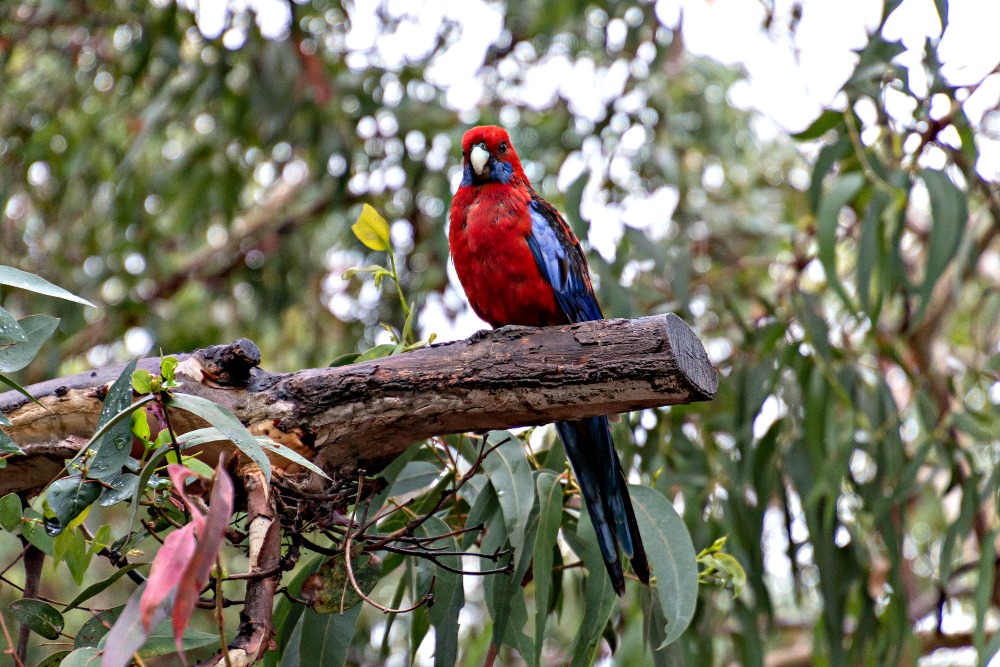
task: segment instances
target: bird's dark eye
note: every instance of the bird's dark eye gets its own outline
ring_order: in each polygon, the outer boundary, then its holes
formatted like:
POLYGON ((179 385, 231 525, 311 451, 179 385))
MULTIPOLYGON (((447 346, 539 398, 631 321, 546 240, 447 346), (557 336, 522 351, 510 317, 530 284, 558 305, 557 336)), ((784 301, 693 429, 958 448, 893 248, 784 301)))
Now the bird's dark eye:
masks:
POLYGON ((506 153, 508 146, 507 142, 501 142, 499 146, 498 150, 500 154, 506 153))

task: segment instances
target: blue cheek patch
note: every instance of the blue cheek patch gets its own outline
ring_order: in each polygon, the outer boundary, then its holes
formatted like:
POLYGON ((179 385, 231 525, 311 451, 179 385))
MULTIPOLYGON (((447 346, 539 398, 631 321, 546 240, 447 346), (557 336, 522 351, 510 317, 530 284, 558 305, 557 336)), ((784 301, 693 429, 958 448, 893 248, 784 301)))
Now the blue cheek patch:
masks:
POLYGON ((459 187, 467 187, 473 185, 474 173, 472 167, 470 163, 466 162, 463 172, 463 176, 459 187))
MULTIPOLYGON (((488 176, 483 180, 486 182, 498 182, 506 185, 511 181, 513 174, 513 166, 509 163, 500 161, 490 157, 489 169, 488 176)), ((464 167, 462 179, 460 183, 460 187, 467 187, 473 185, 475 181, 475 176, 471 164, 467 162, 464 167)))
POLYGON ((513 168, 511 164, 506 162, 500 161, 495 159, 491 159, 490 175, 490 179, 504 184, 508 184, 512 178, 513 172, 513 168))

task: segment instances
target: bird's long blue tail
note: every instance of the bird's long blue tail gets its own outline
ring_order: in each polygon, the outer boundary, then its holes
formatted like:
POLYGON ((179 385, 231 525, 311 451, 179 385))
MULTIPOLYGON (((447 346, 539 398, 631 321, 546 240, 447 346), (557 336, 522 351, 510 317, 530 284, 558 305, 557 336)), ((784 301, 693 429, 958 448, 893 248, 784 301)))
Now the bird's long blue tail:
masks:
POLYGON ((642 543, 620 461, 614 448, 607 417, 595 417, 577 421, 561 422, 556 425, 585 501, 611 581, 619 596, 624 593, 624 579, 618 546, 631 561, 634 573, 644 583, 648 583, 650 575, 647 558, 642 543))

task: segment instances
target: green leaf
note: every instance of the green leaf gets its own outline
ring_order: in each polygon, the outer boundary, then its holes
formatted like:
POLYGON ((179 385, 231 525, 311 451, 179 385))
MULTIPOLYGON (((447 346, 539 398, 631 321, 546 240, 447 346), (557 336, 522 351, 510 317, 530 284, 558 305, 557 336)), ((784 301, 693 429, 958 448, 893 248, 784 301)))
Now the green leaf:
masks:
POLYGON ((20 622, 32 631, 49 640, 57 640, 64 626, 63 616, 53 607, 47 603, 37 599, 23 598, 11 602, 8 606, 8 611, 20 622))
POLYGON ((299 664, 314 667, 341 667, 345 664, 356 628, 362 605, 358 605, 340 614, 318 614, 310 609, 305 610, 302 620, 302 628, 299 649, 299 664))
POLYGON ((440 466, 427 461, 418 461, 410 461, 400 472, 391 486, 389 497, 398 497, 424 488, 432 484, 441 474, 440 466))
POLYGON ((807 141, 820 138, 830 130, 844 123, 844 116, 843 112, 827 109, 822 112, 819 117, 814 120, 807 129, 792 135, 793 138, 798 141, 807 141))
POLYGON ((187 394, 175 394, 165 401, 166 406, 179 408, 190 412, 204 419, 221 432, 242 452, 258 465, 269 482, 271 471, 269 461, 260 443, 232 413, 224 407, 200 397, 187 394))
POLYGON ((807 193, 810 206, 814 213, 818 211, 820 199, 822 195, 824 182, 827 175, 838 161, 842 160, 851 154, 853 149, 849 136, 841 136, 834 142, 823 147, 819 152, 814 163, 809 187, 807 193))
MULTIPOLYGON (((174 654, 177 650, 177 646, 172 629, 169 623, 163 622, 153 630, 137 654, 142 658, 174 654)), ((208 646, 219 646, 219 638, 218 634, 204 632, 188 628, 183 634, 180 644, 185 652, 208 646)))
POLYGON ((293 463, 300 465, 328 480, 332 480, 325 472, 314 463, 287 446, 271 439, 265 436, 255 436, 262 447, 288 460, 293 463))
POLYGON ((67 650, 61 650, 51 654, 35 665, 35 667, 60 667, 64 664, 64 660, 70 655, 71 651, 67 650))
MULTIPOLYGON (((16 319, 6 310, 0 307, 0 348, 17 344, 26 344, 28 340, 27 336, 16 319)), ((0 371, 5 370, 0 367, 0 371)))
POLYGON ((579 521, 576 535, 568 532, 564 533, 568 544, 583 560, 587 573, 583 583, 584 616, 573 643, 571 666, 576 667, 585 667, 591 665, 597 648, 617 598, 615 591, 608 576, 591 521, 579 521))
POLYGON ((851 306, 850 299, 841 283, 837 272, 836 255, 837 241, 836 236, 840 211, 857 196, 864 184, 864 176, 856 171, 839 177, 829 189, 821 197, 817 214, 817 255, 824 270, 828 284, 836 291, 846 305, 851 306))
MULTIPOLYGON (((138 476, 132 473, 126 472, 103 481, 110 486, 102 489, 101 497, 99 497, 98 504, 103 507, 107 507, 118 503, 124 501, 133 496, 138 484, 138 476)), ((138 410, 135 414, 141 414, 138 410)))
POLYGON ((144 443, 148 443, 151 433, 146 413, 145 411, 133 411, 130 422, 130 429, 133 435, 144 443))
POLYGON ((377 251, 385 251, 389 249, 390 236, 389 227, 385 219, 372 207, 366 202, 357 221, 351 228, 357 238, 370 249, 377 251))
POLYGON ((24 318, 18 322, 20 329, 26 337, 26 341, 5 345, 0 344, 0 372, 16 372, 27 366, 36 355, 43 343, 51 337, 58 325, 60 319, 44 315, 32 315, 24 318))
POLYGON ((13 533, 21 524, 22 508, 21 501, 15 493, 9 493, 0 499, 0 527, 9 532, 13 533))
MULTIPOLYGON (((995 574, 995 565, 996 555, 992 550, 986 549, 980 555, 976 584, 975 603, 975 624, 973 634, 975 646, 978 654, 982 655, 985 647, 986 629, 986 614, 991 606, 991 597, 995 574)), ((983 540, 983 544, 994 544, 998 530, 991 530, 983 540)))
POLYGON ((534 546, 533 570, 536 594, 535 629, 535 664, 541 664, 541 651, 548 612, 552 586, 553 548, 557 543, 562 514, 562 486, 557 475, 550 471, 540 471, 535 480, 539 507, 538 526, 534 546))
POLYGON ((63 532, 55 541, 57 542, 61 537, 68 542, 61 560, 66 563, 74 580, 77 585, 82 585, 85 575, 90 563, 92 555, 88 550, 86 541, 80 529, 63 532))
POLYGON ((829 340, 829 329, 823 315, 822 308, 823 304, 821 299, 812 293, 802 291, 794 295, 792 303, 796 306, 795 311, 806 331, 810 341, 818 354, 826 361, 830 361, 832 357, 832 347, 829 340))
POLYGON ((23 510, 23 516, 26 520, 22 521, 21 530, 21 534, 33 545, 49 556, 54 556, 54 546, 52 536, 46 531, 43 517, 36 511, 30 508, 23 510))
MULTIPOLYGON (((293 633, 299 627, 299 621, 303 612, 307 607, 301 604, 294 604, 285 596, 281 596, 275 604, 273 616, 273 626, 275 630, 275 638, 276 650, 265 652, 263 664, 267 667, 277 667, 280 658, 285 654, 285 650, 290 644, 293 633)), ((289 593, 293 596, 299 596, 303 584, 310 575, 314 573, 326 558, 318 555, 308 559, 302 567, 298 568, 287 587, 289 593)), ((295 647, 294 656, 297 661, 298 655, 298 646, 295 647)))
POLYGON ((359 354, 353 363, 358 363, 375 359, 383 358, 392 355, 395 350, 399 347, 397 344, 388 343, 375 346, 359 354))
POLYGON ((101 656, 97 647, 82 647, 74 650, 70 653, 59 663, 60 667, 98 667, 101 663, 101 656))
POLYGON ((484 471, 494 487, 503 515, 509 540, 516 553, 520 553, 528 520, 535 498, 535 484, 524 451, 518 439, 508 431, 491 431, 486 438, 486 448, 494 448, 483 460, 484 471))
POLYGON ((92 303, 67 291, 35 275, 7 266, 0 266, 0 283, 14 287, 27 290, 47 296, 58 298, 88 306, 95 307, 92 303))
POLYGON ((948 585, 954 566, 954 552, 956 544, 960 546, 969 534, 978 503, 978 494, 977 489, 981 476, 977 473, 973 473, 966 478, 962 485, 962 495, 958 517, 953 523, 949 525, 941 545, 939 559, 939 580, 944 587, 948 585))
POLYGON ((87 467, 88 476, 98 479, 104 479, 118 475, 122 467, 131 454, 131 447, 133 439, 131 419, 126 420, 123 413, 131 407, 133 394, 132 375, 137 363, 135 359, 128 363, 110 388, 104 399, 98 422, 98 429, 109 427, 106 432, 92 447, 96 452, 90 460, 87 467))
POLYGON ((15 391, 32 401, 40 405, 37 399, 30 394, 26 389, 10 378, 2 373, 0 373, 0 383, 5 384, 15 391))
MULTIPOLYGON (((448 667, 456 664, 458 655, 459 613, 464 605, 465 601, 461 575, 434 565, 436 581, 434 592, 434 604, 427 612, 431 624, 435 629, 435 642, 434 663, 435 667, 448 667)), ((458 544, 454 534, 444 538, 438 538, 453 531, 441 518, 431 515, 417 529, 418 536, 428 539, 428 544, 431 548, 452 552, 458 552, 458 544)), ((462 570, 462 557, 455 555, 441 555, 436 558, 443 564, 455 570, 462 570)))
POLYGON ((0 426, 11 426, 12 424, 10 420, 1 412, 0 413, 0 426))
POLYGON ((172 385, 176 382, 175 371, 178 364, 179 363, 177 358, 173 356, 166 356, 161 359, 160 366, 160 374, 166 384, 172 385))
POLYGON ((676 640, 691 622, 696 606, 698 590, 698 571, 695 553, 687 527, 678 515, 671 502, 658 492, 650 488, 631 484, 629 489, 635 511, 637 521, 655 582, 658 596, 667 621, 666 636, 662 647, 676 640))
POLYGON ((942 275, 957 253, 967 224, 968 214, 968 206, 966 196, 943 171, 924 169, 919 172, 929 193, 932 218, 932 226, 927 246, 927 259, 924 278, 920 291, 921 302, 910 326, 915 326, 922 317, 929 302, 933 289, 942 275))
POLYGON ((90 619, 83 624, 77 633, 74 642, 74 648, 92 647, 97 648, 100 641, 109 631, 124 609, 125 604, 103 611, 90 619))
POLYGON ((106 579, 89 586, 79 593, 72 601, 68 603, 64 609, 64 613, 73 609, 105 590, 130 572, 147 564, 145 563, 131 563, 118 570, 106 579))
POLYGON ((151 372, 145 369, 140 369, 133 372, 131 380, 134 391, 139 394, 149 394, 152 390, 153 376, 151 372))
POLYGON ((57 534, 67 527, 69 523, 96 501, 101 494, 102 488, 97 482, 79 477, 66 477, 53 482, 48 488, 46 494, 46 501, 59 523, 59 527, 52 534, 57 534))
POLYGON ((4 432, 0 430, 0 455, 15 454, 24 454, 23 450, 4 432))

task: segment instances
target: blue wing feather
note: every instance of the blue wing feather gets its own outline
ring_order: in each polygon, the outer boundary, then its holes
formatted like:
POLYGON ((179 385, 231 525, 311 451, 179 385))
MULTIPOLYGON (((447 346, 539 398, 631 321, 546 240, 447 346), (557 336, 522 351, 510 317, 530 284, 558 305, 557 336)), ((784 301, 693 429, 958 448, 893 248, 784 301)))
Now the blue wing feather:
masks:
POLYGON ((546 201, 535 195, 529 205, 532 226, 527 241, 541 274, 552 286, 557 303, 569 322, 575 323, 599 319, 603 317, 591 285, 585 258, 577 240, 561 215, 546 201))

